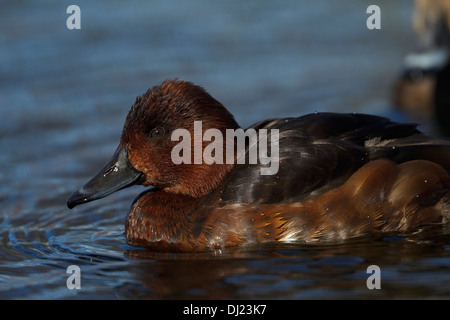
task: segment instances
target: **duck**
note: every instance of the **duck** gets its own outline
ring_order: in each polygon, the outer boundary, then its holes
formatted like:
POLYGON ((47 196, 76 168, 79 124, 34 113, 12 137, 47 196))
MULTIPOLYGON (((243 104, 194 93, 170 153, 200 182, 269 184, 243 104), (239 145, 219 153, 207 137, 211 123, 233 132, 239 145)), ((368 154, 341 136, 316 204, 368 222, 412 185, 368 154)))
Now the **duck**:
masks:
POLYGON ((416 42, 415 49, 406 55, 403 61, 400 74, 394 82, 392 99, 394 107, 413 119, 420 119, 440 135, 450 136, 450 99, 448 93, 450 89, 450 2, 446 0, 416 0, 414 4, 414 12, 412 22, 412 30, 415 34, 416 42))
POLYGON ((423 122, 430 124, 439 135, 450 136, 450 98, 448 94, 450 87, 450 55, 447 49, 436 49, 426 51, 409 53, 405 58, 402 74, 396 80, 393 89, 393 104, 396 109, 404 112, 413 119, 422 119, 423 122))
POLYGON ((227 248, 282 243, 334 243, 367 236, 378 237, 388 234, 409 234, 418 232, 427 226, 446 223, 450 216, 450 141, 443 138, 429 136, 418 130, 416 124, 394 122, 384 117, 369 114, 320 112, 296 117, 268 119, 257 123, 243 130, 228 110, 202 87, 191 82, 177 79, 168 79, 154 86, 142 95, 137 97, 126 118, 118 146, 109 162, 91 179, 68 198, 67 204, 69 208, 105 197, 119 190, 135 185, 148 187, 133 201, 125 223, 125 236, 128 244, 160 251, 215 251, 227 248), (219 136, 238 131, 259 133, 255 139, 249 135, 239 153, 237 138, 220 140, 219 136), (250 161, 250 153, 270 141, 272 162, 266 161, 269 153, 255 161, 250 161), (195 154, 179 146, 183 143, 187 146, 200 148, 208 157, 191 161, 195 154), (186 133, 198 138, 199 122, 204 138, 208 130, 217 134, 199 142, 179 134, 186 133), (232 149, 237 151, 222 161, 216 156, 232 149))

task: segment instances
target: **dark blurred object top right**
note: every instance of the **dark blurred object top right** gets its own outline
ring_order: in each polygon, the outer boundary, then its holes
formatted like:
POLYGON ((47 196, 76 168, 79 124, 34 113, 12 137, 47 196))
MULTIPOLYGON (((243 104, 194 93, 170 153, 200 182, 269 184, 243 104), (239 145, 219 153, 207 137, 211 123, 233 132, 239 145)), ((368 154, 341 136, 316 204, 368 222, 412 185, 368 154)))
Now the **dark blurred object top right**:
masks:
POLYGON ((414 10, 412 25, 417 38, 417 43, 414 51, 407 55, 404 60, 403 72, 394 87, 394 102, 395 106, 411 115, 413 119, 418 119, 422 122, 432 123, 439 135, 450 136, 450 0, 416 0, 414 10))

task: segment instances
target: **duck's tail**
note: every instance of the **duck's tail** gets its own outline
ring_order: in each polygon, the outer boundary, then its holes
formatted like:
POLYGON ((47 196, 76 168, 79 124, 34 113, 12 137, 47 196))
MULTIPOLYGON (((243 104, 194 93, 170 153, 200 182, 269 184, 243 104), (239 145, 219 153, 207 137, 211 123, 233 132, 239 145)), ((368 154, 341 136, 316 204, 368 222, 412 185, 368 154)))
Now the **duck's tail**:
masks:
POLYGON ((398 163, 402 163, 413 160, 420 159, 430 161, 440 165, 448 172, 450 172, 450 141, 442 138, 435 138, 422 134, 417 134, 404 138, 388 140, 372 141, 366 142, 366 147, 370 153, 370 159, 372 160, 384 158, 388 158, 398 163))

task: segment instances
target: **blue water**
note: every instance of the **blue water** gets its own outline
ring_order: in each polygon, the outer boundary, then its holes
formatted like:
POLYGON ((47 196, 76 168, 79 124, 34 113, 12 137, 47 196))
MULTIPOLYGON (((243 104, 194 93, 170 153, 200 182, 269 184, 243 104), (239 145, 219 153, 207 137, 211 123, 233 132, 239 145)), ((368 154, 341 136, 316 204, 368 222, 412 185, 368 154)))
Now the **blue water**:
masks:
POLYGON ((450 241, 448 228, 433 229, 413 238, 362 239, 329 246, 305 245, 263 246, 215 253, 177 254, 156 253, 127 245, 124 236, 124 221, 131 202, 143 190, 140 186, 124 190, 101 200, 68 210, 65 203, 68 196, 102 167, 116 148, 125 116, 136 97, 164 79, 178 77, 202 85, 234 114, 237 121, 244 127, 265 118, 295 116, 315 111, 368 112, 401 119, 405 116, 393 112, 391 102, 392 86, 400 70, 403 56, 414 47, 414 37, 410 28, 411 1, 376 1, 382 10, 382 30, 366 29, 368 2, 358 0, 336 1, 151 1, 83 1, 75 1, 81 9, 81 30, 67 30, 66 25, 68 1, 10 1, 0 3, 0 267, 0 299, 278 299, 331 298, 360 299, 383 298, 450 298, 450 241), (369 290, 366 285, 368 266, 373 264, 381 267, 381 290, 369 290), (81 290, 68 290, 66 268, 77 264, 81 271, 81 290))

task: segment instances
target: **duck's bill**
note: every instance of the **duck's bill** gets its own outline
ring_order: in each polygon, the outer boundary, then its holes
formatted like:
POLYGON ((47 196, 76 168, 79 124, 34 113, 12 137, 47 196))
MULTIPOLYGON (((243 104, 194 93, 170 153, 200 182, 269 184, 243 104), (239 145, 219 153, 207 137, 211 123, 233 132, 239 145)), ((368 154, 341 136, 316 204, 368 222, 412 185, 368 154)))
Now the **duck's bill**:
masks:
POLYGON ((126 146, 116 151, 113 157, 107 165, 94 177, 78 190, 71 195, 67 202, 67 206, 71 209, 77 205, 99 199, 107 196, 117 191, 138 183, 140 182, 143 177, 143 173, 132 166, 128 158, 128 144, 126 146))

